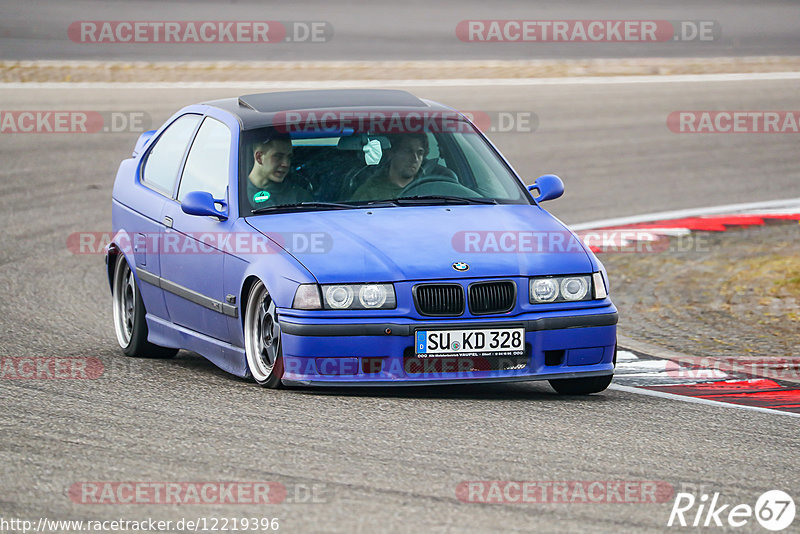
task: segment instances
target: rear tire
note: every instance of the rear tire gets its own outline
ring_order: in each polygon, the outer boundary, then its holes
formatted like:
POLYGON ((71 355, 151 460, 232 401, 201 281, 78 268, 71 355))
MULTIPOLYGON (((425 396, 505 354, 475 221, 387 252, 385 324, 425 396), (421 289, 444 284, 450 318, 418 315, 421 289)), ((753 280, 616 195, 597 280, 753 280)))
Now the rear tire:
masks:
POLYGON ((585 395, 604 391, 611 383, 613 375, 583 378, 561 379, 549 380, 550 385, 558 393, 564 395, 585 395))
POLYGON ((123 254, 118 254, 114 272, 112 291, 113 318, 117 340, 124 353, 131 357, 168 358, 174 357, 178 353, 178 349, 161 347, 147 341, 148 331, 145 317, 146 313, 141 295, 136 284, 136 280, 123 254))

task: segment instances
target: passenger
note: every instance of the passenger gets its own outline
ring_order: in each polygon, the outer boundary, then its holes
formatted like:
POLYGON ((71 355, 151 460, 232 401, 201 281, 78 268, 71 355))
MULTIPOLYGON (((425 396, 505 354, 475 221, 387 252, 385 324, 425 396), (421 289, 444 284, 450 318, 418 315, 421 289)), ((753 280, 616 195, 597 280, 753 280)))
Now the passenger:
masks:
POLYGON ((365 181, 362 185, 358 187, 353 195, 352 200, 357 201, 384 200, 397 198, 403 190, 419 175, 422 164, 429 151, 427 134, 420 133, 398 135, 390 137, 391 147, 386 154, 387 161, 382 164, 382 171, 365 181))
POLYGON ((247 197, 252 207, 257 208, 267 206, 295 204, 312 200, 310 192, 302 187, 286 179, 290 171, 293 152, 290 137, 277 136, 255 144, 253 148, 254 154, 254 165, 248 177, 247 186, 247 197))

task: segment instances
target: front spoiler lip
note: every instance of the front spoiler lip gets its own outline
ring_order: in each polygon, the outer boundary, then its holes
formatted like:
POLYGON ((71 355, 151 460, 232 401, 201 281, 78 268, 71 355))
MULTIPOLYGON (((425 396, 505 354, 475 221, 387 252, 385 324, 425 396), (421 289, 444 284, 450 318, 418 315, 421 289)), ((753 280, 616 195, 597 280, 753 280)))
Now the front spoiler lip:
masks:
POLYGON ((418 387, 436 385, 480 384, 551 380, 556 379, 585 378, 613 375, 613 371, 590 371, 502 377, 461 378, 441 379, 422 379, 404 378, 400 380, 356 381, 328 381, 281 379, 282 383, 287 386, 342 387, 403 387, 414 386, 418 387))
POLYGON ((431 323, 416 322, 412 324, 394 323, 365 323, 323 324, 301 323, 290 322, 283 319, 279 321, 282 333, 292 335, 318 337, 341 336, 355 337, 360 336, 411 336, 418 328, 432 329, 497 327, 499 325, 508 325, 512 323, 524 326, 526 332, 536 331, 609 326, 617 325, 618 319, 618 312, 610 312, 609 313, 587 314, 557 317, 545 317, 529 320, 501 319, 491 322, 461 322, 455 321, 431 323))

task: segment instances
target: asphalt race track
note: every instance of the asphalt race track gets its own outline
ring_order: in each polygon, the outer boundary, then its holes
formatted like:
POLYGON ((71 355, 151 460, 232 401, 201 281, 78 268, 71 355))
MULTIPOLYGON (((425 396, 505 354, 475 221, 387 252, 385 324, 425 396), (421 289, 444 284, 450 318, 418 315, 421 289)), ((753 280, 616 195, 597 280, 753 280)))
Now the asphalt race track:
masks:
POLYGON ((265 3, 258 0, 183 0, 166 3, 158 0, 39 0, 32 2, 1 0, 0 5, 0 59, 207 60, 333 60, 492 59, 642 57, 691 57, 796 55, 800 45, 800 9, 790 0, 765 0, 757 2, 721 0, 654 2, 619 0, 612 4, 596 0, 577 2, 524 2, 516 0, 481 1, 477 0, 431 2, 426 0, 350 2, 344 4, 319 0, 265 3), (632 20, 703 21, 715 23, 716 39, 643 43, 598 42, 588 43, 468 43, 456 38, 456 26, 463 20, 552 20, 632 20), (70 39, 64 28, 76 21, 231 21, 324 22, 326 39, 309 42, 300 31, 288 30, 285 40, 264 46, 256 44, 182 44, 158 43, 142 44, 120 43, 98 46, 70 39))
MULTIPOLYGON (((798 419, 765 413, 679 402, 613 390, 583 398, 557 397, 545 383, 394 390, 266 390, 224 373, 196 354, 183 353, 173 361, 132 360, 121 355, 112 330, 109 293, 101 255, 75 255, 66 245, 70 233, 110 230, 110 192, 118 161, 130 154, 137 133, 1 135, 0 219, 4 231, 0 235, 0 357, 91 357, 102 363, 104 373, 94 380, 0 380, 1 511, 3 517, 69 519, 279 518, 281 531, 401 532, 586 531, 656 532, 665 530, 673 498, 627 503, 486 504, 463 502, 456 491, 469 481, 651 481, 698 495, 719 492, 725 503, 751 505, 767 489, 798 490, 798 419), (288 492, 282 505, 85 504, 69 490, 86 481, 184 482, 267 481, 283 484, 288 492)), ((681 135, 668 131, 666 115, 680 109, 797 109, 798 80, 566 86, 415 88, 414 93, 467 110, 534 112, 539 119, 536 131, 489 134, 520 172, 531 180, 543 172, 557 172, 565 179, 567 194, 548 206, 567 223, 671 209, 800 196, 796 135, 681 135)), ((234 90, 143 89, 0 89, 5 109, 56 109, 145 112, 155 127, 185 103, 238 93, 234 90)))
MULTIPOLYGON (((107 130, 94 133, 11 133, 0 125, 0 532, 266 532, 279 527, 279 532, 606 532, 723 531, 698 503, 728 505, 720 520, 737 504, 757 509, 758 497, 770 490, 785 490, 800 507, 800 429, 797 414, 753 410, 642 394, 636 375, 664 364, 626 351, 616 384, 603 393, 584 397, 558 397, 546 382, 391 389, 264 389, 223 372, 198 355, 183 351, 172 361, 128 359, 119 350, 111 321, 111 300, 102 254, 80 254, 71 244, 77 234, 111 231, 111 189, 120 160, 130 155, 140 131, 157 127, 185 104, 258 91, 249 87, 44 86, 0 83, 0 111, 50 110, 100 112, 107 130), (89 362, 88 379, 12 379, 7 363, 53 359, 89 362), (43 520, 171 521, 171 525, 122 528, 54 525, 43 520), (679 492, 698 500, 684 515, 691 526, 667 526, 679 492), (202 489, 218 493, 178 504, 153 488, 202 489), (270 503, 247 504, 247 499, 268 486, 270 503), (243 492, 236 504, 221 496, 223 486, 243 492)), ((0 69, 17 60, 170 61, 434 60, 699 58, 800 55, 800 10, 794 1, 727 1, 532 3, 516 1, 301 2, 195 1, 0 0, 0 69), (718 31, 713 40, 652 43, 465 43, 455 36, 459 21, 483 19, 712 21, 718 31), (95 46, 73 40, 66 29, 76 21, 314 21, 327 23, 329 39, 316 43, 284 41, 268 45, 148 43, 95 46)), ((564 178, 566 194, 545 206, 569 225, 671 210, 800 197, 799 134, 679 134, 667 127, 671 112, 689 110, 800 110, 800 77, 724 80, 699 77, 606 83, 405 85, 412 93, 490 118, 486 133, 529 184, 540 174, 555 173, 564 178)), ((738 532, 765 532, 752 516, 738 532)), ((798 519, 785 532, 797 531, 798 519)))

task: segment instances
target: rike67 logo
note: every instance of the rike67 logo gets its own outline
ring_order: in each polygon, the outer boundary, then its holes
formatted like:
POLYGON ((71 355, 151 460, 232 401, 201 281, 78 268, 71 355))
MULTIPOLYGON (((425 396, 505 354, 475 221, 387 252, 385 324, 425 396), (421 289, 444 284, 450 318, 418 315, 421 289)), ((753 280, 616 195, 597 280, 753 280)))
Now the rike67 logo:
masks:
POLYGON ((754 506, 742 503, 735 505, 725 501, 718 491, 710 495, 702 493, 698 499, 694 494, 683 492, 677 494, 666 526, 693 527, 717 527, 740 528, 751 523, 753 517, 764 528, 771 531, 781 531, 790 526, 795 518, 796 508, 792 497, 780 490, 770 490, 758 497, 754 506))

